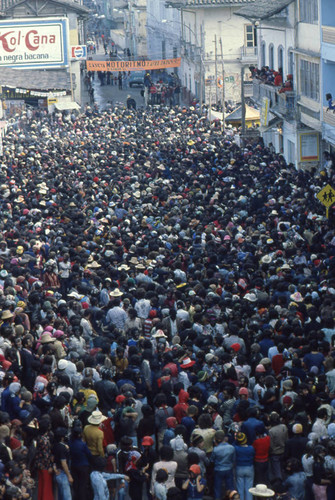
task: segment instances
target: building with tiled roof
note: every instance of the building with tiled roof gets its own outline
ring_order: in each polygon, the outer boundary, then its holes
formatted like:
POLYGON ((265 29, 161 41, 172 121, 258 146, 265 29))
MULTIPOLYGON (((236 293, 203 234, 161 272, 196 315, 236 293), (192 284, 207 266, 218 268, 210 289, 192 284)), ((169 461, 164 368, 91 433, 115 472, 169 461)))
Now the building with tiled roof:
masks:
POLYGON ((237 103, 241 101, 241 70, 256 62, 257 58, 257 41, 254 28, 251 22, 233 15, 243 6, 254 5, 257 0, 186 0, 185 8, 181 7, 182 23, 183 27, 182 32, 182 80, 184 84, 192 93, 199 97, 202 91, 206 102, 222 103, 223 99, 237 103), (222 64, 224 68, 224 90, 222 84, 222 64), (222 58, 221 55, 221 41, 222 43, 222 58))
POLYGON ((246 4, 252 4, 256 2, 258 0, 186 0, 186 5, 198 6, 215 7, 221 6, 225 7, 230 6, 236 6, 240 7, 246 4))
POLYGON ((279 13, 295 0, 276 0, 272 1, 266 0, 253 0, 252 2, 248 2, 248 5, 245 5, 238 10, 235 14, 251 20, 262 20, 267 19, 279 13), (252 3, 252 5, 249 4, 252 3))

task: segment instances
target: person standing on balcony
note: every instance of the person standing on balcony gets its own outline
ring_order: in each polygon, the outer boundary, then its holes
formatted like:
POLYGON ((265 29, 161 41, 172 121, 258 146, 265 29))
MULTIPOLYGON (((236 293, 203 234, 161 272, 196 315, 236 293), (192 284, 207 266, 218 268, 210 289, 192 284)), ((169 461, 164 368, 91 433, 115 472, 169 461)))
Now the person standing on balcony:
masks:
POLYGON ((283 81, 282 72, 282 67, 281 69, 280 67, 278 72, 274 72, 274 76, 275 76, 274 80, 274 84, 277 88, 278 87, 282 86, 283 81))
POLYGON ((331 93, 327 93, 326 95, 326 99, 328 103, 328 107, 326 111, 327 112, 329 110, 333 110, 334 113, 335 107, 333 104, 332 98, 332 94, 331 93))

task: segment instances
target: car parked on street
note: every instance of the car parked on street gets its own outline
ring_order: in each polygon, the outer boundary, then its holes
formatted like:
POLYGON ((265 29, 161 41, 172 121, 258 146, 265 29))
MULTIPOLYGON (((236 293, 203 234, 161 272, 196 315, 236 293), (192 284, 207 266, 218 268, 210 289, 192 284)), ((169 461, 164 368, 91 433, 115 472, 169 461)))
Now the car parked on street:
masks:
POLYGON ((129 86, 130 88, 134 86, 139 86, 143 87, 144 85, 144 79, 146 72, 144 71, 132 71, 129 80, 129 86))

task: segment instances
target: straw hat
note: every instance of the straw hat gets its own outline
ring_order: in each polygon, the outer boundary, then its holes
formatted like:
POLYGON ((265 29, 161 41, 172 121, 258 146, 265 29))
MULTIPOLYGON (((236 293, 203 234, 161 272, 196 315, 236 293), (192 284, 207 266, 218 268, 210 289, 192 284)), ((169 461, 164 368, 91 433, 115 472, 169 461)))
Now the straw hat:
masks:
POLYGON ((55 342, 56 339, 55 339, 51 336, 49 332, 46 332, 42 334, 40 341, 41 344, 45 344, 55 342))
POLYGON ((267 486, 263 484, 259 484, 254 487, 249 489, 249 492, 253 495, 257 497, 271 497, 275 495, 275 492, 267 487, 267 486))
POLYGON ((94 261, 91 263, 87 264, 87 267, 91 268, 96 269, 100 268, 101 266, 98 262, 94 261))
POLYGON ((253 293, 247 293, 244 297, 244 299, 249 301, 250 302, 256 302, 257 300, 257 296, 253 293))
POLYGON ((1 319, 5 320, 8 319, 9 319, 13 317, 13 315, 10 310, 5 310, 2 312, 1 319))
POLYGON ((167 337, 164 332, 163 330, 159 329, 156 333, 151 336, 154 338, 167 338, 167 337))
POLYGON ((90 417, 88 417, 88 422, 92 425, 100 425, 100 424, 105 418, 102 413, 98 410, 94 411, 93 411, 90 417))
POLYGON ((122 293, 117 287, 116 289, 111 292, 110 291, 110 296, 113 297, 119 297, 123 295, 123 291, 122 293))
POLYGON ((127 264, 123 264, 117 268, 119 269, 117 270, 122 270, 126 271, 130 270, 130 268, 127 264))
POLYGON ((141 264, 137 264, 136 267, 135 265, 136 269, 141 270, 145 270, 146 268, 143 264, 139 263, 141 264))
POLYGON ((302 302, 304 300, 303 297, 300 292, 296 291, 298 292, 296 292, 291 295, 290 296, 291 299, 296 302, 302 302))
POLYGON ((265 264, 270 264, 272 261, 272 257, 269 255, 265 255, 261 258, 261 262, 265 264))

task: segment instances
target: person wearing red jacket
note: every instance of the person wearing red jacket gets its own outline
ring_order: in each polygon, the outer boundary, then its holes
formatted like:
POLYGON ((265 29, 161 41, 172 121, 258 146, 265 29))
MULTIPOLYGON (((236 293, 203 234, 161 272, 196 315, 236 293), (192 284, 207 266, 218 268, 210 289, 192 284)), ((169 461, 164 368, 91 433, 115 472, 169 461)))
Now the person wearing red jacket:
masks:
POLYGON ((179 425, 181 422, 182 418, 186 416, 187 414, 187 410, 189 406, 187 403, 189 398, 189 395, 185 390, 181 389, 178 396, 178 402, 173 408, 174 413, 179 425))
POLYGON ((280 343, 279 343, 277 348, 278 350, 278 354, 274 355, 272 358, 271 362, 272 368, 276 376, 277 377, 280 373, 285 363, 284 357, 283 354, 285 348, 284 344, 280 343))
POLYGON ((255 484, 261 483, 264 484, 268 484, 269 481, 268 476, 268 471, 269 453, 271 441, 270 436, 266 433, 265 429, 264 424, 258 425, 255 430, 256 438, 252 445, 255 450, 255 455, 254 460, 255 464, 254 468, 255 472, 255 484))

